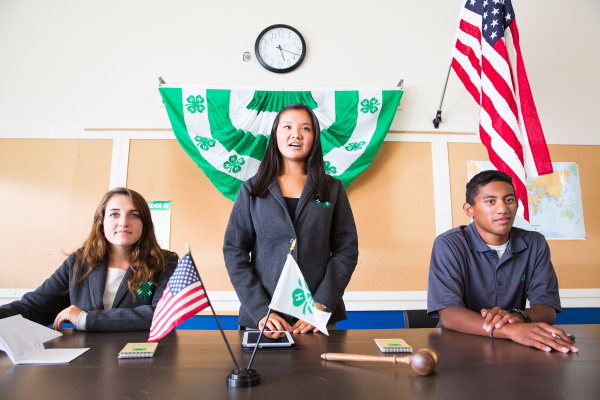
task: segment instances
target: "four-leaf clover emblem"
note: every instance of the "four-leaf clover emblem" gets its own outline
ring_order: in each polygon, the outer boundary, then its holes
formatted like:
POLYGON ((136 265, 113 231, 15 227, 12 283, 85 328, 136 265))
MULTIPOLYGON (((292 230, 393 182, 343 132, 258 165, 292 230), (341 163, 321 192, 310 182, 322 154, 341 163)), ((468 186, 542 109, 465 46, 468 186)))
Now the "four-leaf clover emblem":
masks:
POLYGON ((305 316, 308 308, 309 314, 313 314, 313 309, 316 309, 316 306, 309 289, 307 284, 303 279, 299 279, 298 281, 300 288, 296 289, 292 292, 293 303, 294 307, 303 307, 303 313, 305 316))
POLYGON ((362 147, 367 143, 364 141, 360 141, 362 142, 354 142, 350 143, 347 145, 345 147, 347 151, 357 151, 362 149, 362 147))
POLYGON ((366 113, 365 114, 369 112, 373 114, 378 111, 379 108, 376 106, 380 105, 380 104, 377 98, 373 97, 373 98, 369 100, 367 99, 362 100, 360 104, 361 104, 362 108, 359 110, 364 113, 366 113))
POLYGON ((214 147, 216 143, 216 141, 212 139, 206 138, 207 137, 196 136, 195 139, 198 143, 196 145, 203 150, 209 150, 210 147, 214 147))
POLYGON ((316 204, 320 205, 324 208, 329 208, 331 206, 331 202, 327 201, 322 201, 318 198, 314 200, 316 204))
POLYGON ((205 101, 202 96, 198 95, 195 97, 191 95, 186 99, 188 103, 187 102, 186 106, 189 112, 193 114, 197 111, 201 113, 205 110, 205 106, 201 104, 205 101))
POLYGON ((229 161, 225 162, 224 164, 224 168, 228 170, 230 171, 228 172, 236 173, 240 171, 242 167, 241 166, 245 164, 245 159, 242 157, 238 158, 236 155, 233 155, 229 157, 229 161))
POLYGON ((324 164, 325 172, 330 175, 332 174, 336 174, 337 172, 337 171, 336 167, 331 165, 330 161, 325 161, 324 164))
POLYGON ((140 285, 139 289, 136 292, 136 296, 139 298, 148 299, 152 296, 154 284, 152 281, 149 280, 144 283, 140 285))

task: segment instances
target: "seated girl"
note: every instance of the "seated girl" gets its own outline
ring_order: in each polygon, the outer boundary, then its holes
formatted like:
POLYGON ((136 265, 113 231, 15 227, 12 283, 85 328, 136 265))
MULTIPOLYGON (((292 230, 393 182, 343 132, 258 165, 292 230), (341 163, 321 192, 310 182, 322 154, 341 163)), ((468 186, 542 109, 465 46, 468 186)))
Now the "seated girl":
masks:
POLYGON ((138 331, 150 329, 155 308, 177 264, 178 255, 161 249, 156 240, 149 208, 143 197, 135 191, 124 188, 117 188, 106 193, 95 213, 91 232, 82 246, 69 256, 53 275, 34 291, 24 295, 22 299, 0 307, 0 318, 21 314, 25 318, 47 326, 53 324, 53 329, 60 330, 63 322, 72 322, 78 330, 93 331, 138 331))

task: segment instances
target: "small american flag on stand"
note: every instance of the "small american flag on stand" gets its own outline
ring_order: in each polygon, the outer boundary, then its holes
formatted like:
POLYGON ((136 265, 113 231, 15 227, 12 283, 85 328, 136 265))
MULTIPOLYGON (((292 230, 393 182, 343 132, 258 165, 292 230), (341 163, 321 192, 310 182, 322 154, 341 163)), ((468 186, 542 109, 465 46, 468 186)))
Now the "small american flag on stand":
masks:
POLYGON ((512 177, 517 198, 524 212, 524 218, 529 221, 528 200, 526 188, 526 177, 535 177, 553 172, 549 153, 533 99, 521 52, 519 33, 511 0, 466 0, 461 11, 454 46, 451 53, 451 66, 480 107, 480 121, 479 128, 481 141, 487 147, 490 160, 496 168, 512 177))
POLYGON ((179 262, 165 289, 156 309, 154 313, 150 334, 148 341, 153 342, 159 340, 165 336, 173 329, 181 323, 199 312, 209 306, 208 300, 205 293, 196 268, 189 252, 179 262))

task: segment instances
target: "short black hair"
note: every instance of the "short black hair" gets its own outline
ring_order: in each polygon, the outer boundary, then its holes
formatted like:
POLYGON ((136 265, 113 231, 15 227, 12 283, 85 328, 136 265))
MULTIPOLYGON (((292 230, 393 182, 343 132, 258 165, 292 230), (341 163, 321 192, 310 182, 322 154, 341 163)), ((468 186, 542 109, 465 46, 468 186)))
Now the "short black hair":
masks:
POLYGON ((492 182, 498 181, 503 182, 510 184, 514 192, 514 187, 512 178, 506 173, 495 170, 489 170, 487 171, 483 171, 474 176, 466 185, 466 202, 470 204, 470 205, 474 205, 474 199, 477 195, 480 187, 484 186, 492 182))

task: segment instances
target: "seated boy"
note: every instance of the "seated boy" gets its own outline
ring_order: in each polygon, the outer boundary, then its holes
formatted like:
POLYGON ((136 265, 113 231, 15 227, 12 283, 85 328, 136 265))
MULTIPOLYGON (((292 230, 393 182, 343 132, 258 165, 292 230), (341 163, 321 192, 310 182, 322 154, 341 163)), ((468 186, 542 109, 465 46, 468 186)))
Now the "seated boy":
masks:
POLYGON ((474 220, 470 225, 454 228, 437 237, 434 243, 430 265, 428 285, 428 315, 441 318, 439 326, 465 333, 507 339, 546 351, 553 349, 563 352, 578 351, 563 330, 550 326, 555 322, 556 312, 561 312, 557 278, 550 259, 550 250, 542 234, 512 227, 518 206, 511 177, 500 171, 485 171, 475 175, 467 185, 466 202, 463 206, 465 213, 474 220), (530 308, 525 309, 527 298, 530 302, 530 308))

